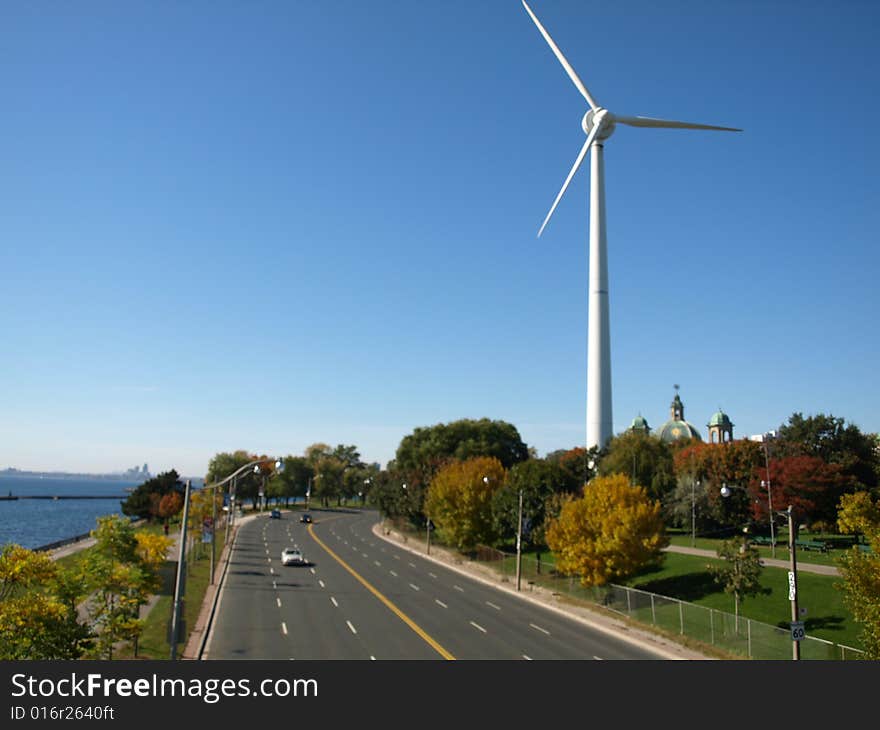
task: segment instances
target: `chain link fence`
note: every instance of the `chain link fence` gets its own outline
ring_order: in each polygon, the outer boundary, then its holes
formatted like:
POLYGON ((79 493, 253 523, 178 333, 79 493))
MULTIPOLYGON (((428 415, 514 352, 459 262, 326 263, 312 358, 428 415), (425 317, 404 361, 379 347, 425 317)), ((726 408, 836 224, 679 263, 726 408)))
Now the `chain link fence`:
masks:
MULTIPOLYGON (((792 642, 790 630, 703 606, 637 589, 613 584, 599 587, 583 587, 577 577, 561 575, 546 557, 542 560, 540 555, 522 555, 520 579, 523 591, 539 586, 557 594, 597 604, 641 623, 660 628, 669 633, 688 637, 729 652, 753 659, 768 660, 792 658, 792 642)), ((864 652, 855 648, 814 637, 807 636, 801 642, 801 660, 849 660, 862 658, 864 652)), ((516 582, 516 556, 493 548, 480 546, 474 559, 494 566, 503 581, 516 582)))

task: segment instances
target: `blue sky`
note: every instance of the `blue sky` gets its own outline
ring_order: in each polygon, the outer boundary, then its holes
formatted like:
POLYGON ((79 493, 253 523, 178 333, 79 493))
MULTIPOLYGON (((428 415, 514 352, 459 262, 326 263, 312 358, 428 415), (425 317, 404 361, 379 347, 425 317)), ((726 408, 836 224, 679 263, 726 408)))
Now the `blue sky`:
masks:
MULTIPOLYGON (((588 164, 582 167, 541 239, 535 235, 582 143, 584 103, 517 0, 414 2, 213 2, 5 2, 0 9, 0 335, 0 468, 112 471, 142 463, 199 476, 215 452, 239 448, 268 453, 301 453, 310 442, 357 443, 365 460, 385 463, 412 428, 466 417, 510 420, 539 453, 584 442, 587 299, 588 164)), ((743 134, 618 128, 605 151, 609 257, 614 428, 619 432, 639 413, 660 426, 678 382, 688 419, 701 429, 720 405, 743 436, 775 428, 794 411, 834 413, 871 432, 880 430, 880 400, 876 386, 880 203, 876 37, 880 8, 876 2, 588 2, 535 0, 530 4, 599 102, 615 112, 742 127, 743 134)))

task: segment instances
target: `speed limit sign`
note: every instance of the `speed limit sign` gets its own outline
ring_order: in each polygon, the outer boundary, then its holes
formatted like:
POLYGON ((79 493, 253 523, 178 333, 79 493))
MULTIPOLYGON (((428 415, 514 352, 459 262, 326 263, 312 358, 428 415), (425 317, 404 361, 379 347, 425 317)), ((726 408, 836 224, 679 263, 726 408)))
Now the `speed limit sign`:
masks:
POLYGON ((791 632, 791 637, 793 641, 802 641, 805 637, 805 633, 804 622, 790 622, 791 632))

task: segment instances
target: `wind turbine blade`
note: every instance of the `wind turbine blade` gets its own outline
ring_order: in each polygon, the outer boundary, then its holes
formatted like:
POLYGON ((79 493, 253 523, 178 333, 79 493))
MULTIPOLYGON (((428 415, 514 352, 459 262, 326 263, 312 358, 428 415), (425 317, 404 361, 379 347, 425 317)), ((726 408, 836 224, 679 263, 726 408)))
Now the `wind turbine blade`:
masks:
POLYGON ((589 104, 594 109, 598 108, 598 105, 592 97, 586 87, 541 23, 524 0, 522 0, 522 4, 539 30, 572 81, 589 104))
POLYGON ((742 129, 700 124, 669 120, 658 119, 638 116, 634 117, 630 116, 623 116, 615 114, 614 117, 617 122, 631 126, 637 127, 694 129, 738 132, 743 131, 742 129))
POLYGON ((555 200, 542 225, 538 233, 539 238, 542 234, 574 175, 582 163, 589 149, 592 144, 601 125, 601 122, 592 128, 579 154, 555 200))

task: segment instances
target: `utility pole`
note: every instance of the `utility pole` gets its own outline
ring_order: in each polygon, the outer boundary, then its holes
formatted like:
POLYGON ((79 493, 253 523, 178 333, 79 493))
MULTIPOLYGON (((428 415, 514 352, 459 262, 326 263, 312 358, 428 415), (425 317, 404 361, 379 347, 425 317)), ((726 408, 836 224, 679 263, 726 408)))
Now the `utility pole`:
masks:
POLYGON ((212 490, 211 498, 212 500, 212 512, 211 535, 211 549, 210 572, 210 585, 214 585, 215 579, 215 562, 217 515, 216 504, 217 492, 216 494, 216 488, 212 490))
POLYGON ((774 529, 775 516, 772 504, 771 483, 769 465, 769 455, 767 442, 768 434, 765 434, 763 438, 764 451, 765 455, 766 478, 766 484, 768 495, 768 509, 770 520, 771 548, 771 557, 775 559, 775 527, 774 529))
POLYGON ((516 544, 516 549, 517 553, 516 558, 516 590, 520 592, 521 580, 521 550, 522 528, 522 518, 523 496, 522 490, 520 488, 518 496, 518 526, 516 544))
MULTIPOLYGON (((789 534, 790 568, 789 578, 790 588, 791 610, 791 619, 793 624, 799 620, 799 615, 797 593, 797 572, 796 549, 796 527, 794 523, 791 504, 789 505, 787 511, 789 534)), ((793 660, 800 660, 800 641, 793 639, 793 660)))
POLYGON ((430 555, 430 539, 431 527, 432 527, 430 518, 428 517, 426 527, 426 554, 430 555))
POLYGON ((186 480, 181 529, 179 540, 179 552, 174 600, 172 614, 170 645, 170 660, 176 660, 178 638, 184 593, 185 558, 190 491, 191 484, 190 480, 186 480))

